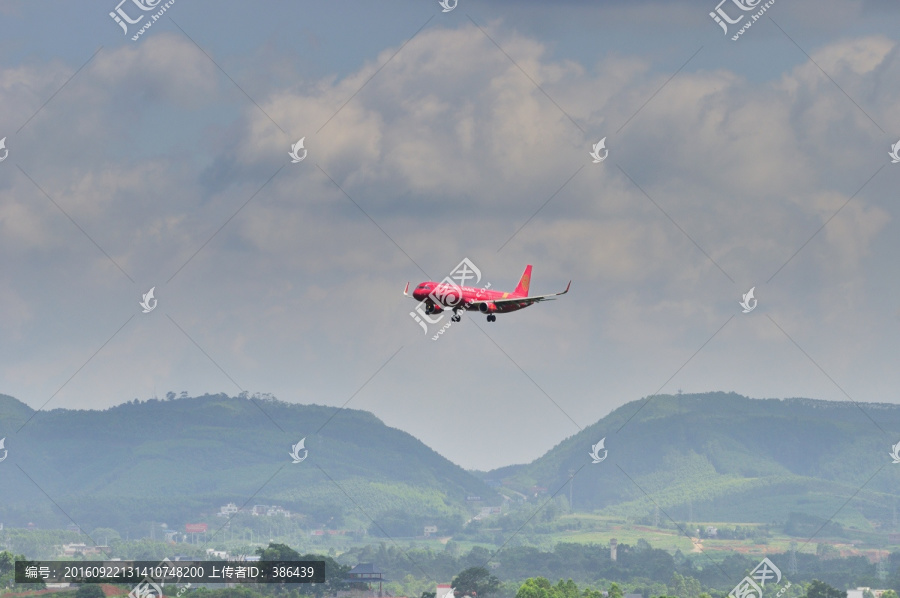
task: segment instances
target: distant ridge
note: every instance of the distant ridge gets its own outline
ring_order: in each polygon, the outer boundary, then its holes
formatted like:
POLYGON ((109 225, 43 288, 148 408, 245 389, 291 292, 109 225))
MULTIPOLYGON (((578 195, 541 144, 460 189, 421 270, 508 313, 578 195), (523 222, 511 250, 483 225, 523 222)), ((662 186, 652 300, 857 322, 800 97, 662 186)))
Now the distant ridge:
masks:
POLYGON ((657 505, 678 520, 751 522, 785 522, 795 512, 828 519, 853 495, 854 499, 838 512, 837 520, 855 528, 873 531, 889 523, 900 488, 900 465, 891 467, 890 446, 900 440, 900 405, 825 401, 803 398, 779 399, 752 399, 732 393, 719 392, 691 395, 661 395, 625 404, 591 426, 564 441, 530 464, 505 467, 483 474, 484 479, 501 481, 506 485, 526 494, 536 487, 568 497, 569 471, 576 471, 572 493, 575 510, 594 510, 652 524, 657 505), (591 446, 605 436, 609 457, 601 464, 592 464, 588 454, 591 446))
POLYGON ((101 411, 55 410, 37 413, 16 399, 0 395, 0 438, 7 437, 8 460, 0 464, 0 521, 14 525, 37 520, 39 527, 70 524, 69 517, 80 525, 127 529, 144 521, 166 521, 176 524, 212 516, 225 503, 275 504, 308 515, 308 525, 370 525, 370 518, 398 509, 429 521, 441 521, 444 528, 469 517, 464 501, 470 494, 500 500, 480 479, 447 460, 404 431, 388 427, 370 412, 315 405, 297 405, 265 397, 230 397, 222 395, 131 402, 101 411), (310 455, 300 464, 292 464, 291 447, 303 438, 310 455), (35 415, 19 433, 15 433, 30 416, 35 415))
POLYGON ((178 524, 210 517, 226 502, 276 504, 305 515, 309 527, 385 526, 412 519, 451 532, 471 516, 473 507, 465 498, 479 495, 485 504, 501 504, 497 489, 515 500, 520 493, 541 504, 552 496, 569 499, 569 472, 575 472, 571 494, 575 510, 597 512, 651 525, 657 508, 678 521, 750 522, 825 521, 832 517, 841 526, 876 533, 887 531, 900 490, 900 465, 894 466, 887 453, 900 438, 900 406, 883 403, 830 402, 805 398, 752 399, 728 392, 687 395, 660 395, 623 404, 601 420, 563 441, 534 462, 483 472, 466 472, 405 432, 389 427, 369 412, 314 405, 296 405, 265 397, 211 395, 127 403, 102 411, 53 410, 37 412, 12 397, 0 395, 0 438, 7 437, 8 459, 0 465, 0 520, 11 526, 36 519, 66 526, 69 517, 86 526, 102 525, 124 530, 151 520, 178 524), (304 437, 309 456, 300 464, 291 463, 290 448, 304 437), (588 452, 602 437, 609 452, 603 463, 592 463, 588 452))

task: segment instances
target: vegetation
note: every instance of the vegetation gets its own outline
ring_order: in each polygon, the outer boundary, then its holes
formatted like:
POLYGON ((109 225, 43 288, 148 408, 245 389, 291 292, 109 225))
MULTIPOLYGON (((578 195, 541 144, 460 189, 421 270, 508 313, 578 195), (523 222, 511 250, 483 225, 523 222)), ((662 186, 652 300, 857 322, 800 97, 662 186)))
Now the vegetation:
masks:
MULTIPOLYGON (((759 561, 759 556, 730 554, 716 563, 701 555, 671 554, 648 546, 619 545, 618 558, 613 563, 605 546, 560 544, 550 551, 540 551, 528 546, 510 547, 496 554, 478 547, 454 556, 447 550, 439 552, 382 545, 356 554, 365 554, 364 562, 375 562, 393 581, 386 584, 385 591, 398 595, 433 598, 434 581, 451 579, 455 597, 539 598, 624 598, 625 594, 639 594, 644 598, 723 598, 759 561), (568 579, 560 579, 560 573, 568 574, 568 579), (542 575, 527 574, 538 570, 542 575)), ((900 551, 891 555, 891 577, 885 582, 879 582, 873 565, 864 558, 831 558, 823 560, 813 554, 797 554, 798 570, 773 588, 766 586, 766 597, 777 594, 783 598, 846 598, 845 588, 866 585, 894 589, 881 598, 897 598, 895 591, 900 585, 900 551)), ((327 582, 322 584, 265 584, 221 590, 189 588, 183 598, 299 598, 303 596, 322 598, 350 588, 345 576, 352 565, 360 561, 349 552, 335 557, 315 553, 304 554, 284 544, 271 543, 255 551, 263 561, 317 560, 325 562, 327 582)), ((0 589, 12 589, 10 574, 15 557, 8 551, 0 554, 0 589)), ((94 586, 84 586, 74 598, 101 598, 86 595, 94 586)), ((787 554, 770 554, 772 561, 782 564, 787 561, 787 554)))
POLYGON ((270 543, 266 549, 260 548, 256 550, 262 562, 283 561, 324 561, 326 582, 319 584, 280 584, 279 589, 291 588, 304 594, 320 597, 326 595, 332 595, 337 591, 349 589, 350 585, 345 579, 351 567, 340 564, 330 557, 326 556, 311 554, 302 555, 288 546, 283 544, 270 543))
POLYGON ((105 594, 103 590, 99 585, 89 584, 85 584, 78 588, 75 594, 75 598, 105 598, 105 594))
POLYGON ((460 596, 484 597, 496 593, 500 586, 500 582, 498 578, 494 576, 483 566, 479 566, 466 569, 453 579, 451 583, 455 595, 460 596))
MULTIPOLYGON (((577 585, 607 592, 613 583, 624 593, 638 593, 647 598, 658 596, 676 596, 680 598, 722 598, 760 562, 762 555, 727 553, 715 555, 675 552, 654 548, 644 540, 632 545, 619 542, 616 562, 611 559, 606 545, 559 543, 547 551, 524 545, 507 547, 498 552, 477 546, 455 555, 452 545, 440 551, 417 547, 403 547, 385 544, 352 549, 337 557, 340 563, 374 562, 394 581, 385 586, 396 595, 417 596, 433 590, 433 580, 449 580, 474 567, 485 568, 501 582, 496 594, 503 598, 512 598, 525 580, 541 577, 548 579, 571 578, 577 585)), ((787 567, 790 557, 787 553, 768 553, 769 558, 781 567, 784 577, 792 583, 781 598, 797 598, 806 594, 804 585, 816 580, 841 588, 863 586, 900 589, 900 552, 893 553, 887 569, 893 573, 884 582, 878 578, 876 566, 863 556, 840 558, 821 558, 811 552, 795 554, 797 573, 788 573, 787 567)))
MULTIPOLYGON (((8 551, 0 551, 0 594, 13 589, 20 589, 15 582, 15 565, 16 561, 24 561, 28 564, 27 558, 20 554, 16 555, 8 551)), ((35 583, 31 583, 24 586, 27 589, 42 589, 46 586, 42 580, 35 583)))
MULTIPOLYGON (((222 523, 214 516, 220 506, 263 490, 254 500, 283 506, 298 515, 293 518, 235 518, 234 525, 250 533, 299 542, 312 530, 344 530, 362 538, 410 538, 423 536, 424 526, 437 526, 440 536, 501 546, 512 530, 522 529, 522 535, 562 532, 563 515, 589 512, 645 525, 659 524, 675 529, 670 517, 683 529, 697 521, 721 521, 722 537, 738 524, 761 523, 804 541, 816 533, 818 539, 856 538, 892 524, 894 506, 900 499, 900 468, 888 468, 869 482, 864 474, 881 466, 885 449, 855 405, 802 399, 754 400, 728 393, 653 397, 638 413, 639 401, 628 403, 530 463, 485 473, 463 471, 405 432, 387 427, 370 413, 346 409, 339 411, 340 425, 321 426, 336 414, 332 407, 289 404, 264 395, 186 397, 169 393, 164 400, 134 401, 102 411, 52 410, 29 422, 30 433, 14 449, 45 465, 43 493, 24 478, 14 477, 0 487, 0 521, 18 528, 35 521, 38 528, 63 527, 69 523, 45 496, 66 496, 66 513, 86 529, 113 528, 123 539, 144 537, 163 521, 176 530, 188 522, 222 523), (268 480, 272 470, 287 459, 285 440, 270 434, 271 417, 307 440, 310 462, 268 480), (628 427, 609 447, 621 471, 606 464, 584 468, 585 448, 628 421, 628 427), (501 494, 510 497, 500 524, 472 519, 481 506, 502 504, 501 494), (563 490, 548 502, 543 489, 563 490), (154 435, 134 435, 133 430, 154 429, 154 435), (580 471, 569 488, 568 471, 580 471), (480 496, 481 502, 467 503, 467 496, 480 496), (855 496, 845 507, 843 496, 855 496)), ((12 434, 34 411, 14 398, 0 395, 0 437, 12 434)), ((886 426, 900 427, 900 406, 868 404, 886 426)))
MULTIPOLYGON (((781 585, 779 598, 841 598, 845 589, 860 586, 900 590, 900 551, 879 568, 866 557, 885 553, 896 502, 900 502, 900 468, 882 467, 888 454, 855 406, 806 400, 752 400, 732 394, 657 396, 635 415, 638 403, 625 405, 531 463, 484 473, 463 471, 408 434, 390 428, 366 412, 289 404, 264 396, 210 396, 133 402, 103 411, 52 410, 33 420, 14 448, 49 468, 41 476, 42 491, 22 476, 13 476, 0 487, 0 545, 12 552, 0 553, 0 591, 13 589, 10 564, 13 552, 40 559, 56 556, 61 545, 79 542, 107 546, 105 557, 156 561, 176 553, 205 559, 206 547, 273 560, 315 559, 326 562, 327 584, 291 584, 222 590, 190 588, 184 598, 235 598, 325 596, 347 588, 345 573, 358 562, 376 562, 390 580, 385 589, 398 595, 434 598, 434 580, 452 581, 455 597, 547 598, 622 598, 628 593, 648 598, 723 598, 766 554, 779 565, 791 585, 781 585), (255 502, 285 506, 295 517, 215 516, 219 506, 255 494, 255 502), (288 466, 283 438, 271 436, 268 415, 307 439, 309 462, 288 466), (162 542, 163 532, 201 521, 210 524, 209 535, 196 544, 162 542), (614 462, 585 465, 586 448, 630 419, 627 428, 607 445, 614 462), (38 529, 69 524, 46 496, 65 497, 66 512, 84 529, 38 529), (793 540, 806 546, 788 576, 788 547, 793 540), (481 514, 481 506, 502 504, 502 514, 481 514), (619 540, 616 560, 611 559, 608 542, 613 536, 619 540), (341 425, 321 426, 335 416, 341 425), (153 428, 153 437, 133 432, 153 428)), ((34 413, 13 398, 0 396, 0 439, 34 413)), ((900 406, 870 405, 884 425, 900 428, 900 406)))
POLYGON ((882 466, 883 441, 872 431, 871 422, 856 417, 860 407, 900 428, 900 406, 880 404, 860 405, 804 399, 758 400, 722 392, 693 395, 656 395, 649 402, 637 401, 623 405, 598 422, 564 441, 531 464, 512 466, 484 474, 487 480, 501 479, 505 486, 527 495, 534 486, 552 489, 567 488, 569 471, 578 471, 584 465, 584 449, 628 422, 627 431, 606 445, 621 469, 599 466, 582 469, 574 481, 570 508, 581 512, 590 511, 645 524, 653 524, 657 507, 677 521, 758 522, 788 524, 784 530, 806 541, 813 533, 806 533, 816 520, 830 525, 822 532, 829 536, 853 530, 871 531, 875 525, 891 525, 893 507, 900 497, 900 470, 893 470, 874 485, 866 485, 866 472, 882 466), (844 498, 859 491, 853 502, 842 509, 844 498))
MULTIPOLYGON (((29 434, 18 440, 14 450, 41 464, 41 490, 23 476, 13 476, 0 485, 0 518, 7 526, 24 527, 31 521, 39 528, 63 528, 71 523, 46 497, 66 497, 66 513, 87 531, 99 527, 116 529, 122 538, 144 537, 156 525, 156 537, 161 538, 160 522, 180 530, 185 523, 208 522, 213 529, 225 522, 214 515, 222 505, 255 495, 255 503, 283 506, 298 517, 246 517, 241 525, 258 533, 300 536, 312 529, 348 529, 356 533, 401 537, 422 536, 424 525, 436 525, 444 533, 457 531, 471 515, 465 497, 475 495, 499 505, 500 497, 476 476, 451 463, 407 433, 387 426, 370 413, 345 408, 336 416, 334 407, 289 404, 267 396, 209 395, 197 398, 177 397, 172 392, 163 400, 134 401, 101 411, 52 410, 29 422, 29 434), (280 436, 271 434, 272 418, 306 440, 310 461, 271 478, 272 472, 289 460, 290 445, 280 436), (155 430, 152 435, 134 434, 134 430, 155 430), (340 421, 323 427, 334 416, 340 421)), ((11 436, 34 412, 12 397, 0 395, 0 438, 11 436)))
MULTIPOLYGON (((527 578, 516 593, 515 598, 602 598, 602 592, 588 588, 581 590, 571 579, 565 582, 561 580, 554 586, 550 581, 543 577, 527 578)), ((622 598, 623 594, 616 584, 612 584, 609 591, 609 598, 622 598)))
POLYGON ((846 591, 841 591, 823 582, 813 579, 809 585, 806 594, 806 598, 846 598, 847 594, 846 591))

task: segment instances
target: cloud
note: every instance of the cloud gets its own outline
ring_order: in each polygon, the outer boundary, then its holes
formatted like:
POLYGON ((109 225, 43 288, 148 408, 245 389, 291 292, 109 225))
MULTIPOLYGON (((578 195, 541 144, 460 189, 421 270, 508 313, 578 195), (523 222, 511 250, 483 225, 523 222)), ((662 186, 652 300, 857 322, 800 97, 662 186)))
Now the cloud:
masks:
MULTIPOLYGON (((138 44, 103 50, 18 138, 15 160, 0 165, 0 248, 10 259, 0 278, 0 326, 17 340, 3 351, 5 390, 37 406, 53 394, 126 321, 130 321, 54 400, 58 406, 102 406, 158 391, 270 391, 288 400, 342 404, 401 345, 394 371, 358 398, 422 437, 429 423, 399 413, 415 384, 430 384, 447 369, 466 372, 472 388, 491 388, 498 367, 541 410, 547 401, 516 364, 587 424, 621 402, 654 391, 735 312, 741 293, 758 284, 761 314, 768 309, 806 346, 860 386, 887 333, 847 351, 842 335, 871 328, 873 291, 865 285, 876 246, 896 249, 892 211, 872 199, 886 184, 887 170, 847 204, 768 286, 763 283, 887 161, 883 136, 861 110, 884 127, 900 128, 891 109, 898 94, 897 43, 882 35, 857 36, 826 44, 809 53, 847 94, 809 63, 757 82, 723 66, 685 70, 670 80, 644 55, 603 56, 593 66, 554 57, 545 43, 493 21, 478 28, 467 21, 457 27, 429 26, 402 49, 386 48, 352 74, 274 88, 247 102, 193 43, 158 31, 138 44), (441 278, 465 255, 477 262, 494 289, 511 290, 525 263, 535 264, 534 292, 555 292, 574 279, 570 295, 485 327, 497 346, 467 320, 434 343, 409 319, 414 304, 400 295, 406 280, 441 278), (17 162, 86 231, 86 237, 14 167, 17 162), (601 165, 590 164, 589 146, 606 135, 611 157, 601 165), (303 135, 310 155, 300 164, 288 164, 287 150, 303 135), (160 308, 140 315, 136 301, 154 285, 160 308), (128 281, 91 238, 136 281, 128 281), (841 298, 830 291, 836 277, 841 280, 841 298)), ((753 328, 728 327, 716 341, 716 353, 694 363, 673 384, 725 383, 733 372, 739 391, 762 396, 801 395, 815 372, 799 381, 771 354, 797 350, 759 318, 753 328), (775 369, 764 380, 746 374, 747 362, 775 369)), ((0 70, 0 102, 22 121, 72 70, 54 62, 0 70)), ((571 422, 556 411, 544 434, 549 447, 571 431, 571 422)), ((518 431, 483 421, 478 429, 499 446, 512 441, 518 431)), ((506 396, 497 399, 517 414, 509 422, 539 428, 547 414, 530 416, 506 396)), ((472 465, 499 465, 462 447, 453 457, 472 465)), ((475 391, 459 400, 465 409, 442 407, 449 415, 479 408, 475 391)), ((443 405, 461 393, 438 388, 430 399, 443 405)))

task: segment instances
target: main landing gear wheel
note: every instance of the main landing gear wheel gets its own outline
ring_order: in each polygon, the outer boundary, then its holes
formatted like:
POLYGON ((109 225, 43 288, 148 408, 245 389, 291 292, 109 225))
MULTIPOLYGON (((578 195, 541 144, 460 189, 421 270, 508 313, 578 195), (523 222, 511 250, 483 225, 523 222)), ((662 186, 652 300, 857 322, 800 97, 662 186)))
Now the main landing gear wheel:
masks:
POLYGON ((492 322, 496 321, 496 316, 492 314, 487 316, 487 320, 488 322, 492 322))
POLYGON ((451 320, 454 322, 460 322, 461 320, 461 316, 457 314, 451 316, 451 320))

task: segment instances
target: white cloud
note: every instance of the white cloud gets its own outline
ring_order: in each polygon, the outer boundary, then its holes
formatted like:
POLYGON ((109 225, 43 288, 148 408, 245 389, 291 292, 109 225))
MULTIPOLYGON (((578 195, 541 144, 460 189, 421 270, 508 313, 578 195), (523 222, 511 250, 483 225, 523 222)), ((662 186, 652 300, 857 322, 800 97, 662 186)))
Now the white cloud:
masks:
MULTIPOLYGON (((467 321, 433 344, 407 316, 414 304, 400 295, 405 281, 425 278, 392 240, 437 280, 465 255, 475 260, 495 289, 511 289, 525 263, 535 264, 534 291, 552 293, 574 278, 569 296, 507 317, 485 329, 584 417, 601 415, 615 404, 656 390, 737 308, 741 292, 760 284, 760 313, 769 308, 807 345, 860 387, 888 333, 879 331, 870 343, 846 343, 846 336, 872 325, 870 289, 855 283, 870 275, 870 256, 894 223, 890 210, 873 204, 867 191, 854 198, 767 288, 762 284, 886 159, 886 148, 860 111, 812 65, 802 65, 761 86, 724 67, 678 74, 619 133, 615 133, 667 79, 645 56, 606 56, 591 67, 549 57, 546 45, 494 22, 485 27, 492 37, 587 132, 582 132, 481 31, 469 24, 425 29, 375 75, 397 48, 389 48, 350 76, 279 89, 255 99, 287 135, 226 82, 196 46, 176 35, 154 34, 139 44, 105 50, 35 122, 25 169, 138 281, 132 284, 8 162, 0 173, 0 246, 12 265, 2 273, 0 325, 18 340, 4 351, 3 390, 37 405, 52 394, 136 308, 140 294, 156 284, 160 308, 134 322, 60 394, 60 406, 109 405, 149 391, 238 392, 234 386, 165 316, 170 315, 240 386, 298 400, 340 403, 401 344, 397 371, 377 388, 404 403, 412 380, 429 381, 428 355, 472 372, 471 385, 485 387, 498 368, 518 385, 520 372, 467 321), (39 138, 57 130, 61 146, 78 148, 69 159, 44 159, 39 138), (220 127, 186 128, 196 113, 208 111, 239 115, 220 127), (596 370, 642 374, 651 378, 612 380, 599 401, 596 370), (583 170, 498 254, 498 248, 583 164, 583 170), (601 165, 589 164, 590 144, 607 134, 611 157, 601 165), (301 164, 287 164, 290 145, 303 135, 310 155, 301 164), (649 194, 659 209, 621 173, 619 165, 649 194), (732 284, 691 240, 734 277, 732 284), (334 178, 363 211, 344 196, 318 167, 334 178), (826 291, 841 277, 839 296, 826 291), (165 281, 196 253, 170 284, 165 281)), ((766 328, 724 332, 712 357, 687 369, 673 385, 726 384, 732 372, 739 392, 767 396, 812 394, 787 366, 767 353, 786 339, 766 328), (771 373, 764 380, 739 370, 754 353, 771 373)), ((888 126, 897 92, 896 44, 881 35, 829 43, 811 54, 877 120, 888 126)), ((21 115, 68 71, 54 63, 0 70, 0 104, 21 115)), ((426 427, 392 411, 392 401, 372 398, 384 418, 426 427)), ((508 444, 517 431, 500 426, 490 433, 498 447, 508 444)), ((449 454, 470 467, 488 462, 483 453, 449 454)), ((452 401, 455 393, 435 391, 434 402, 452 401)), ((562 435, 572 425, 561 418, 552 429, 562 435)))

